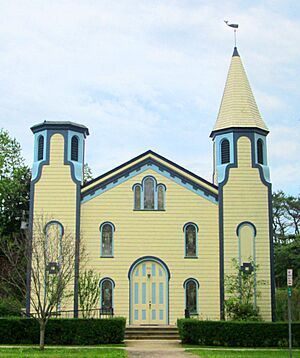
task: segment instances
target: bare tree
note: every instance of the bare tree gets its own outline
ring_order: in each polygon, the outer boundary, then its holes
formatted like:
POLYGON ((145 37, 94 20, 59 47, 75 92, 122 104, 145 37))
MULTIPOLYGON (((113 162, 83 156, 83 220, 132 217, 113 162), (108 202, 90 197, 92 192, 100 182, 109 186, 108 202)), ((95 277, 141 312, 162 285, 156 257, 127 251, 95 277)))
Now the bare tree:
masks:
POLYGON ((7 242, 1 248, 10 263, 12 270, 9 276, 3 275, 3 279, 11 286, 15 287, 19 292, 24 294, 26 286, 26 275, 24 271, 24 267, 30 267, 31 279, 30 303, 33 317, 38 321, 40 328, 40 349, 43 350, 45 343, 45 331, 47 323, 53 312, 60 309, 61 304, 72 295, 72 289, 68 287, 74 278, 75 268, 75 239, 74 235, 64 230, 60 224, 52 220, 47 220, 43 217, 39 217, 34 220, 31 241, 28 235, 26 240, 20 243, 20 240, 7 242))

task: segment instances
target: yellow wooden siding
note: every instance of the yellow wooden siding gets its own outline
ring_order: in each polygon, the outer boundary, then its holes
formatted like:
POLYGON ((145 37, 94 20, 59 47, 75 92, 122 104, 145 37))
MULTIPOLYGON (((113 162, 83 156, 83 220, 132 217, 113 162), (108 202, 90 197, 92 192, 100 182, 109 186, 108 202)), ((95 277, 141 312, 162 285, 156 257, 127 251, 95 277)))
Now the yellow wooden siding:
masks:
POLYGON ((184 291, 183 284, 186 279, 190 277, 196 278, 200 283, 199 296, 199 305, 200 317, 212 319, 219 319, 219 267, 218 206, 149 169, 146 173, 137 175, 127 181, 83 204, 81 208, 81 241, 89 256, 87 268, 92 268, 101 274, 101 277, 111 277, 115 282, 114 303, 116 315, 129 316, 129 289, 128 272, 131 265, 135 260, 143 256, 154 256, 163 260, 170 270, 171 274, 169 289, 170 295, 169 299, 170 323, 175 324, 177 318, 184 316, 184 291), (153 175, 158 182, 166 184, 166 211, 134 211, 132 186, 136 183, 140 183, 146 175, 153 175), (199 227, 198 251, 199 259, 184 259, 184 243, 183 228, 184 224, 191 221, 196 223, 199 227), (114 238, 114 258, 100 258, 100 238, 99 225, 106 221, 111 221, 116 227, 114 238))
POLYGON ((122 166, 122 168, 115 170, 111 173, 107 175, 87 186, 82 189, 83 193, 92 188, 100 183, 125 170, 129 169, 133 166, 143 161, 148 158, 154 159, 156 161, 162 164, 173 171, 178 173, 183 176, 197 183, 216 194, 217 194, 218 190, 207 183, 203 180, 195 178, 194 176, 189 174, 184 171, 183 171, 153 154, 150 153, 125 166, 122 166))
POLYGON ((238 239, 236 233, 236 229, 239 224, 244 221, 250 221, 256 226, 257 234, 255 239, 256 251, 256 261, 259 267, 257 276, 258 280, 265 280, 268 284, 257 289, 262 293, 257 301, 264 319, 271 320, 271 302, 270 279, 270 260, 269 237, 268 197, 268 189, 261 181, 258 169, 252 168, 251 159, 251 145, 250 140, 246 137, 241 137, 238 141, 237 147, 238 155, 238 168, 231 168, 228 182, 224 187, 224 263, 225 273, 232 273, 232 268, 231 257, 238 257, 238 239))
MULTIPOLYGON (((55 134, 51 137, 50 146, 50 161, 49 165, 44 165, 42 169, 42 174, 40 180, 35 184, 34 197, 34 220, 43 220, 45 223, 51 220, 57 220, 63 224, 65 232, 74 236, 74 245, 75 243, 76 204, 76 186, 71 177, 71 169, 69 165, 64 165, 64 137, 60 134, 55 134)), ((66 302, 62 304, 62 309, 73 309, 72 304, 72 299, 70 299, 68 303, 66 302)), ((69 285, 70 291, 73 291, 73 280, 69 285)))

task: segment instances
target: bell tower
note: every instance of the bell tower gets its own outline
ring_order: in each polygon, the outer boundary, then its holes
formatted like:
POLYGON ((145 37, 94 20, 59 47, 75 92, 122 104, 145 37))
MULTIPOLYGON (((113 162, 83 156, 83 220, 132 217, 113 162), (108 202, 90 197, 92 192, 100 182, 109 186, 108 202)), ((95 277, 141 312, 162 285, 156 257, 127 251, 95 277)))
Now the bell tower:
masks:
POLYGON ((222 99, 216 123, 211 134, 214 148, 214 166, 213 181, 219 188, 219 220, 220 252, 220 317, 224 320, 224 301, 225 297, 224 276, 233 272, 232 263, 233 258, 237 259, 241 267, 250 267, 252 259, 259 268, 255 273, 257 281, 265 281, 266 285, 259 287, 254 287, 253 303, 260 308, 260 312, 265 320, 274 320, 275 305, 274 297, 273 256, 272 229, 272 191, 267 156, 267 136, 269 131, 259 112, 238 51, 235 46, 222 99))
MULTIPOLYGON (((67 309, 74 309, 75 315, 78 309, 78 290, 76 277, 78 276, 79 268, 80 198, 80 192, 83 179, 84 155, 84 149, 85 139, 89 132, 85 126, 70 122, 66 122, 44 121, 44 122, 33 126, 31 129, 34 135, 34 160, 32 170, 32 175, 30 197, 30 232, 32 232, 34 221, 41 217, 45 220, 50 220, 56 223, 60 226, 62 232, 66 231, 74 237, 74 244, 76 248, 75 275, 74 290, 74 300, 67 309)), ((26 311, 30 313, 30 283, 31 272, 28 268, 27 277, 27 288, 26 311)))

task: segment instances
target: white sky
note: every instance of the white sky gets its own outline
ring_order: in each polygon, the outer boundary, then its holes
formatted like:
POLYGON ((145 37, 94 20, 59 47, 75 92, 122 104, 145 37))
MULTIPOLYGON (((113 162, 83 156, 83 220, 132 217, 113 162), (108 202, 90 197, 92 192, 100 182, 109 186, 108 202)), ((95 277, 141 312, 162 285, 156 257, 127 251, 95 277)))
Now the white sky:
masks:
POLYGON ((233 33, 224 23, 224 19, 239 23, 238 48, 260 111, 269 128, 269 161, 274 190, 282 189, 292 194, 300 193, 300 143, 299 139, 300 119, 299 107, 300 91, 300 1, 194 1, 118 0, 26 1, 0 0, 0 125, 20 141, 28 164, 32 162, 33 138, 29 127, 45 120, 69 120, 89 126, 90 134, 86 143, 86 157, 95 177, 150 148, 210 181, 212 172, 212 144, 209 135, 216 119, 233 49, 233 33))

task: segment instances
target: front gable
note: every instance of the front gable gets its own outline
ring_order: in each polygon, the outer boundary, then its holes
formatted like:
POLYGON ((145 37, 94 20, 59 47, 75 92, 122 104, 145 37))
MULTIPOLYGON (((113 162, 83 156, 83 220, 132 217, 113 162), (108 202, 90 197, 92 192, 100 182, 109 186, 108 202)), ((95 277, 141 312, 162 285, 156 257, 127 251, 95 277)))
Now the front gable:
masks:
POLYGON ((150 170, 157 173, 213 203, 217 204, 218 200, 218 190, 216 186, 208 182, 204 179, 192 173, 176 164, 157 154, 151 151, 148 151, 126 163, 92 180, 82 187, 81 194, 81 202, 84 203, 131 179, 135 176, 150 170))

